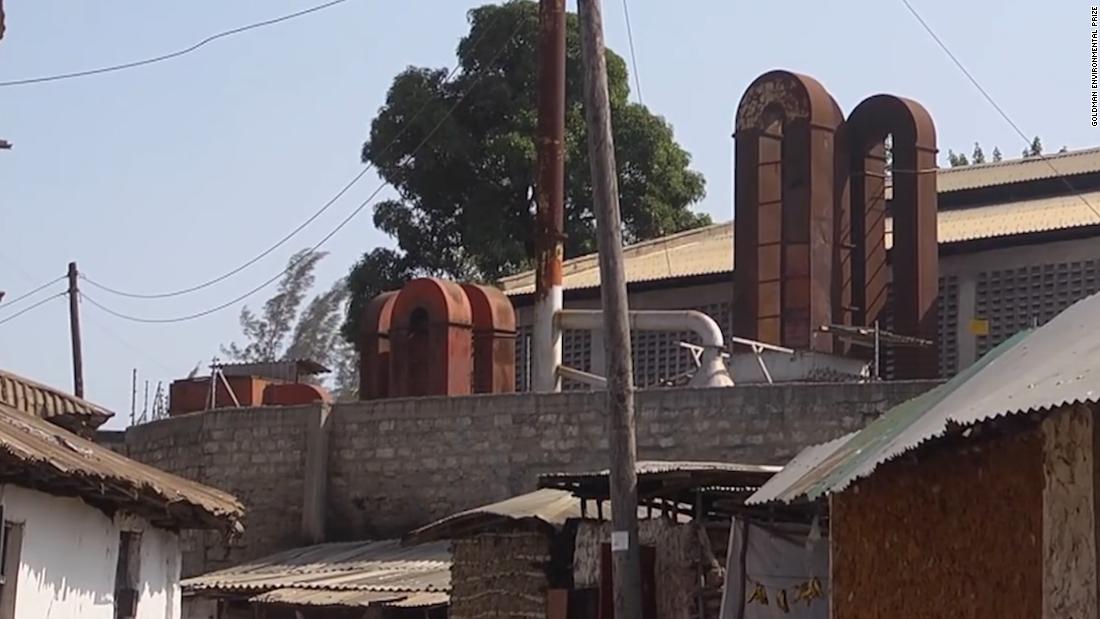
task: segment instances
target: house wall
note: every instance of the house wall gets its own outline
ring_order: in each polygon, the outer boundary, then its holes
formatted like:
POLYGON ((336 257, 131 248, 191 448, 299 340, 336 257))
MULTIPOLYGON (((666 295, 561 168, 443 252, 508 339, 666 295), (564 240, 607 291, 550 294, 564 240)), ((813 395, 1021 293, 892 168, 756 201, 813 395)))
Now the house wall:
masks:
POLYGON ((1043 511, 1043 618, 1097 619, 1097 604, 1096 499, 1095 422, 1092 411, 1085 405, 1074 405, 1056 411, 1042 421, 1044 490, 1043 511))
POLYGON ((922 450, 917 457, 906 456, 878 467, 874 475, 833 496, 831 518, 832 554, 832 618, 845 619, 892 617, 922 618, 1039 618, 1043 610, 1043 439, 1038 428, 1007 436, 922 450))
MULTIPOLYGON (((226 553, 219 535, 185 533, 184 575, 192 575, 300 544, 304 497, 323 497, 323 513, 328 539, 383 539, 458 511, 533 490, 539 473, 605 469, 608 457, 603 415, 605 394, 580 392, 561 394, 516 394, 335 403, 325 418, 315 406, 217 410, 170 418, 129 429, 126 439, 126 454, 145 463, 231 492, 242 500, 247 510, 244 537, 226 553), (326 448, 325 467, 306 467, 309 444, 326 448), (314 423, 327 418, 328 441, 308 441, 314 423), (324 491, 305 489, 316 483, 326 483, 324 491)), ((854 430, 893 405, 926 391, 934 382, 755 386, 700 390, 680 389, 640 391, 637 398, 639 457, 653 459, 711 459, 782 464, 804 447, 854 430)))
POLYGON ((114 619, 114 586, 120 531, 138 530, 142 531, 140 564, 141 590, 138 606, 138 619, 176 619, 180 617, 180 568, 178 535, 155 527, 140 518, 118 515, 113 518, 75 498, 62 498, 6 484, 1 489, 5 520, 24 523, 16 597, 16 616, 49 619, 66 619, 79 616, 83 619, 114 619))

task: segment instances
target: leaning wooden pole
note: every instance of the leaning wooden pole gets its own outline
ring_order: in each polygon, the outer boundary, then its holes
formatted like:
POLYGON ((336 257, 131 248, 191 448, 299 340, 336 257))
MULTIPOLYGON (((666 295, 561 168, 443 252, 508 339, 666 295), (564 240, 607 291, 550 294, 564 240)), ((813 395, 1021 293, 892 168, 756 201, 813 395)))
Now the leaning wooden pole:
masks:
POLYGON ((623 263, 621 221, 609 102, 600 0, 579 0, 584 81, 584 98, 598 242, 607 372, 607 417, 610 453, 610 484, 613 530, 611 539, 614 594, 614 616, 623 619, 642 618, 640 554, 638 535, 635 419, 628 303, 623 263))

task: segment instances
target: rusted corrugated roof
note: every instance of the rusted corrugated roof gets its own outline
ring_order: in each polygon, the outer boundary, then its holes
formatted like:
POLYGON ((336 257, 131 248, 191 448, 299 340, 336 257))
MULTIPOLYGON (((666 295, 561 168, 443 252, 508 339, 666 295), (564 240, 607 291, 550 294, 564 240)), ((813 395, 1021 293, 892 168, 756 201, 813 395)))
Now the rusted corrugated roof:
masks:
POLYGON ((288 550, 237 566, 185 580, 180 585, 187 594, 239 594, 257 602, 309 605, 366 606, 375 604, 417 607, 445 604, 448 599, 451 560, 448 541, 405 547, 396 540, 330 543, 288 550))
POLYGON ((0 402, 23 412, 45 418, 68 416, 80 418, 91 427, 97 427, 113 416, 112 412, 76 396, 64 393, 56 389, 0 369, 0 402))
POLYGON ((1076 403, 1092 403, 1100 400, 1100 295, 1093 295, 1075 303, 1042 327, 1020 333, 1006 341, 948 382, 892 409, 860 431, 844 440, 805 450, 788 467, 792 471, 780 474, 751 497, 748 503, 787 502, 803 499, 812 500, 829 493, 843 490, 855 480, 872 474, 878 466, 926 442, 944 436, 950 427, 967 428, 998 417, 1047 410, 1076 403))
MULTIPOLYGON (((679 474, 706 473, 721 479, 708 485, 724 485, 731 486, 752 485, 763 482, 781 470, 780 466, 700 461, 670 461, 645 460, 636 462, 635 470, 639 481, 650 478, 672 477, 679 474)), ((539 486, 549 486, 560 487, 568 484, 609 478, 609 470, 575 473, 563 472, 540 475, 539 486)))
MULTIPOLYGON (((1077 194, 941 211, 938 215, 938 235, 940 244, 944 244, 1081 227, 1100 223, 1100 219, 1090 206, 1100 211, 1100 191, 1077 194)), ((627 283, 633 283, 732 272, 734 248, 733 222, 709 226, 633 245, 624 249, 624 266, 627 283)), ((566 260, 563 265, 563 285, 565 289, 597 288, 600 282, 597 253, 566 260)), ((507 295, 529 294, 534 291, 534 272, 524 272, 501 280, 500 285, 507 295)), ((887 218, 886 248, 892 247, 892 219, 887 218)))
POLYGON ((244 508, 235 498, 226 493, 134 461, 85 439, 41 418, 0 403, 0 467, 15 484, 25 483, 35 488, 62 495, 75 495, 97 503, 107 503, 149 518, 155 524, 168 527, 193 528, 216 528, 232 531, 239 530, 244 508))

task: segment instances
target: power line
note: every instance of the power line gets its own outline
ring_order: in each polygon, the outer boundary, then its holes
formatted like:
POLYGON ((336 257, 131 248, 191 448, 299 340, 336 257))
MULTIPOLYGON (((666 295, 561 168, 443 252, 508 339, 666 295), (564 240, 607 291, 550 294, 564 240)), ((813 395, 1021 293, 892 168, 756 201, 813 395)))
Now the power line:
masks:
MULTIPOLYGON (((1032 141, 1027 136, 983 87, 933 30, 908 0, 900 0, 903 4, 940 48, 987 101, 1024 141, 1028 146, 1032 141)), ((1100 212, 1084 197, 1049 159, 1041 153, 1037 153, 1037 157, 1046 163, 1056 175, 1077 198, 1100 220, 1100 212)))
MULTIPOLYGON (((142 348, 130 342, 118 334, 96 319, 86 315, 92 325, 99 330, 130 350, 139 354, 147 359, 166 372, 174 372, 175 370, 169 367, 158 358, 142 348)), ((82 293, 81 298, 87 300, 86 296, 82 293)))
POLYGON ((0 303, 0 311, 18 303, 23 300, 33 296, 39 292, 66 278, 62 276, 47 282, 16 298, 6 302, 0 303))
POLYGON ((623 0, 622 2, 627 31, 629 48, 639 103, 644 104, 640 79, 640 75, 637 62, 635 50, 634 39, 632 33, 631 20, 628 5, 628 0, 623 0))
MULTIPOLYGON (((118 318, 134 322, 150 324, 163 324, 185 322, 218 312, 246 299, 276 281, 296 266, 298 262, 293 262, 266 281, 233 299, 209 309, 178 317, 157 319, 135 316, 116 311, 100 303, 85 293, 82 295, 87 301, 101 310, 118 318)), ((383 180, 367 198, 332 230, 306 252, 298 261, 305 259, 309 253, 315 252, 340 231, 371 203, 374 199, 389 183, 383 180)), ((478 77, 462 94, 425 136, 397 165, 400 166, 410 159, 437 133, 480 81, 478 77)), ((508 45, 504 45, 498 50, 490 62, 495 61, 508 45)), ((522 25, 521 21, 507 40, 510 43, 522 25)))
POLYGON ((162 55, 131 62, 75 72, 4 81, 0 81, 0 87, 18 86, 76 78, 124 70, 152 64, 176 58, 193 52, 216 40, 251 30, 269 26, 320 11, 345 2, 348 0, 332 0, 323 4, 267 20, 250 24, 224 31, 208 37, 189 47, 162 55))
POLYGON ((16 313, 6 317, 4 319, 0 319, 0 326, 10 321, 39 307, 52 300, 65 296, 67 292, 62 292, 41 300, 16 313))
MULTIPOLYGON (((104 291, 119 296, 138 299, 162 299, 184 295, 213 286, 241 272, 269 255, 294 237, 327 211, 348 191, 355 185, 370 171, 374 168, 374 164, 370 163, 360 171, 318 210, 274 244, 239 266, 217 277, 195 285, 172 291, 157 293, 137 293, 117 289, 98 282, 81 273, 80 277, 91 285, 104 291)), ((379 156, 389 152, 404 135, 412 125, 435 101, 428 100, 404 124, 395 137, 380 151, 379 156)), ((457 63, 443 80, 445 84, 451 82, 461 68, 461 63, 457 63)), ((488 28, 482 30, 470 49, 476 49, 484 38, 488 28)))

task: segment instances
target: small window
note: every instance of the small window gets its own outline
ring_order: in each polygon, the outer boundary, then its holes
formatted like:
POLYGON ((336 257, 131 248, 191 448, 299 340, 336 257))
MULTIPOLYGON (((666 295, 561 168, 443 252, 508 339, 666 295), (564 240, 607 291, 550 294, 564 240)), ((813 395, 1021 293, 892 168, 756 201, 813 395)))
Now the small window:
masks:
POLYGON ((140 558, 141 536, 140 532, 130 531, 124 531, 120 533, 115 585, 115 619, 133 619, 137 614, 137 608, 140 589, 140 558))
POLYGON ((0 538, 0 619, 15 619, 15 599, 16 595, 23 533, 23 524, 3 520, 2 538, 0 538))

